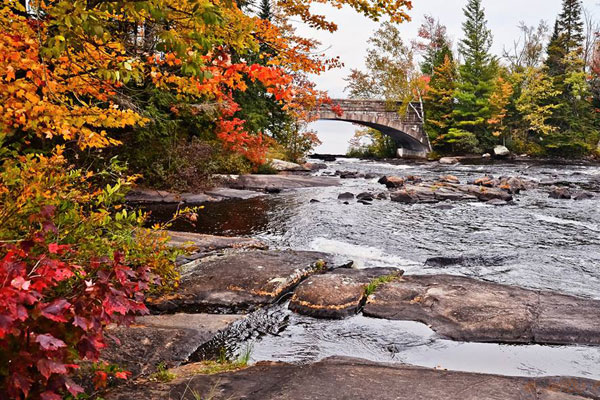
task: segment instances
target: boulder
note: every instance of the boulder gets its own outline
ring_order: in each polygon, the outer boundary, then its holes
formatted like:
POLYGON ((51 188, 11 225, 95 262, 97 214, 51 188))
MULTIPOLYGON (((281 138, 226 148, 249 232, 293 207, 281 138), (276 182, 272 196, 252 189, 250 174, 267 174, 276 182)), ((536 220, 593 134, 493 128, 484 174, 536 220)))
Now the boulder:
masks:
POLYGON ((529 290, 516 287, 480 281, 469 278, 446 275, 436 276, 406 276, 399 280, 383 285, 367 303, 363 311, 366 316, 388 319, 417 321, 430 325, 434 331, 443 336, 454 340, 463 341, 517 343, 600 345, 600 301, 580 298, 548 292, 529 290))
POLYGON ((353 200, 354 200, 355 197, 353 193, 347 192, 346 192, 338 195, 338 200, 346 201, 353 200))
POLYGON ((562 187, 556 187, 550 192, 549 197, 555 199, 571 199, 572 195, 569 189, 570 188, 562 187))
POLYGON ((357 200, 368 201, 373 201, 375 197, 374 196, 372 193, 367 192, 363 192, 356 196, 357 200))
POLYGON ((306 163, 302 166, 307 169, 311 171, 317 171, 325 169, 328 169, 328 165, 323 163, 306 163))
POLYGON ((338 269, 328 274, 312 276, 298 286, 289 304, 289 309, 300 314, 318 318, 341 319, 356 314, 366 299, 366 287, 373 279, 392 274, 402 275, 402 270, 386 268, 361 269, 360 270, 348 269, 338 269))
POLYGON ((502 145, 499 145, 494 148, 494 155, 497 157, 502 157, 500 158, 507 157, 510 155, 510 150, 506 147, 502 145))
POLYGON ((181 314, 173 315, 149 316, 137 318, 135 324, 128 327, 119 327, 111 326, 107 329, 108 347, 101 352, 101 359, 111 364, 115 364, 132 373, 134 377, 155 373, 157 365, 161 363, 168 368, 173 368, 187 362, 190 356, 202 345, 210 341, 218 332, 226 329, 235 322, 244 317, 239 315, 181 314))
POLYGON ((282 172, 287 171, 310 171, 310 169, 296 163, 280 160, 276 159, 272 159, 269 164, 274 170, 282 172))
POLYGON ((378 182, 381 184, 385 185, 388 189, 399 188, 403 187, 406 181, 407 180, 403 177, 390 176, 390 177, 385 176, 381 178, 378 182))
POLYGON ((281 251, 268 251, 256 250, 203 259, 190 265, 183 271, 179 289, 175 293, 149 299, 147 303, 152 310, 162 313, 186 312, 233 313, 247 312, 276 301, 283 295, 288 293, 301 281, 311 275, 322 272, 335 266, 331 256, 327 254, 315 252, 285 250, 281 251))
POLYGON ((457 164, 459 163, 459 159, 454 157, 444 157, 439 160, 440 165, 441 164, 446 165, 452 165, 457 164))
POLYGON ((399 364, 387 364, 342 357, 332 357, 310 365, 263 362, 241 370, 213 375, 201 375, 197 373, 201 365, 190 364, 173 370, 176 379, 167 383, 140 381, 127 386, 114 389, 105 396, 107 400, 160 399, 192 400, 200 398, 259 400, 278 400, 282 399, 305 400, 332 399, 348 400, 354 399, 403 400, 584 400, 594 400, 600 398, 600 382, 582 378, 556 377, 540 378, 500 376, 432 369, 399 364))
POLYGON ((593 199, 596 197, 594 193, 585 191, 583 191, 576 194, 575 193, 574 199, 578 201, 593 199))
POLYGON ((486 153, 482 155, 482 158, 485 159, 489 159, 491 158, 491 154, 490 153, 486 153))

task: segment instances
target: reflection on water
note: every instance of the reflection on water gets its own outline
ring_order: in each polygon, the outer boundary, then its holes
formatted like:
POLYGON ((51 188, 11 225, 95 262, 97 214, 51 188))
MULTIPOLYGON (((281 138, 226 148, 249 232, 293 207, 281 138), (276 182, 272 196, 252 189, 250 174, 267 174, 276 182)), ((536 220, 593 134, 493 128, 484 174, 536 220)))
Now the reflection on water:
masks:
POLYGON ((252 362, 265 361, 278 361, 296 363, 311 363, 332 356, 346 356, 387 363, 401 363, 432 368, 438 368, 459 371, 519 376, 570 376, 600 379, 600 347, 578 346, 505 345, 489 343, 464 343, 442 339, 425 325, 415 322, 381 320, 358 316, 340 321, 321 320, 293 314, 283 306, 251 317, 253 323, 244 322, 230 332, 230 336, 225 340, 232 353, 241 353, 250 348, 252 362), (257 326, 260 334, 248 334, 256 331, 257 326), (272 329, 265 329, 264 325, 269 325, 272 329))
MULTIPOLYGON (((270 217, 281 207, 281 201, 276 198, 262 197, 257 197, 252 199, 242 200, 227 200, 215 203, 206 203, 198 214, 198 220, 194 224, 184 219, 174 222, 170 229, 177 231, 190 232, 228 236, 248 236, 260 232, 267 232, 269 228, 270 217)), ((145 208, 150 214, 149 223, 162 222, 170 220, 179 207, 175 205, 153 205, 145 208)))

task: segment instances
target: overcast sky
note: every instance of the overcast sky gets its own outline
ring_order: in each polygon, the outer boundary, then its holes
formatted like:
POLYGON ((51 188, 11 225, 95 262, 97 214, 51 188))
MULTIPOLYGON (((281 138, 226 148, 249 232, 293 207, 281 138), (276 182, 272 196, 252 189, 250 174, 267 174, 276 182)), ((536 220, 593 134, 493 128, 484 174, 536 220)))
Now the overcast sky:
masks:
MULTIPOLYGON (((364 58, 368 47, 367 40, 378 27, 378 23, 371 21, 348 8, 340 10, 320 5, 312 9, 316 12, 326 15, 338 24, 339 30, 335 33, 319 32, 300 26, 299 31, 302 35, 317 39, 323 43, 322 48, 328 56, 340 56, 345 68, 330 71, 313 78, 320 89, 329 91, 332 98, 345 97, 343 89, 346 85, 344 79, 352 68, 364 68, 364 58)), ((510 46, 519 35, 517 25, 521 20, 530 25, 537 25, 540 20, 545 19, 551 26, 561 9, 562 0, 483 0, 489 27, 492 31, 494 38, 493 53, 500 55, 504 46, 510 46)), ((407 42, 415 38, 424 15, 428 14, 440 19, 443 24, 447 26, 449 35, 456 44, 462 37, 461 25, 464 19, 462 10, 467 0, 413 0, 413 9, 409 12, 413 21, 401 24, 400 29, 407 42)), ((325 144, 317 152, 345 153, 347 142, 356 128, 352 125, 335 122, 320 122, 313 125, 325 144)), ((600 20, 600 0, 583 0, 584 7, 600 20)))

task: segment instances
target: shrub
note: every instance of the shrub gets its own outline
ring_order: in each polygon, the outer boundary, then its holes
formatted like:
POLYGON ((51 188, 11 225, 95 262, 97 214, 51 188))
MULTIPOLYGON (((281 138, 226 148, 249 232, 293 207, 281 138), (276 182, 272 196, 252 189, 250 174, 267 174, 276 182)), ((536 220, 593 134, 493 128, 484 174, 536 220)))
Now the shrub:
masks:
MULTIPOLYGON (((68 168, 60 150, 48 157, 30 155, 8 160, 0 167, 0 307, 0 398, 40 398, 46 400, 60 399, 69 394, 75 396, 83 390, 69 376, 82 360, 96 361, 104 344, 103 328, 108 324, 129 324, 135 315, 148 313, 144 303, 144 293, 161 284, 176 285, 177 274, 173 262, 175 253, 168 248, 166 237, 141 228, 145 216, 125 210, 120 203, 132 179, 118 179, 115 184, 98 189, 95 181, 106 177, 68 168)), ((101 386, 106 383, 107 373, 99 370, 94 381, 101 386)), ((116 372, 116 378, 126 378, 126 372, 116 372)))
POLYGON ((476 135, 470 132, 453 128, 446 134, 439 136, 432 144, 435 150, 438 152, 446 154, 454 154, 458 155, 467 154, 479 153, 482 151, 478 148, 479 144, 476 135))

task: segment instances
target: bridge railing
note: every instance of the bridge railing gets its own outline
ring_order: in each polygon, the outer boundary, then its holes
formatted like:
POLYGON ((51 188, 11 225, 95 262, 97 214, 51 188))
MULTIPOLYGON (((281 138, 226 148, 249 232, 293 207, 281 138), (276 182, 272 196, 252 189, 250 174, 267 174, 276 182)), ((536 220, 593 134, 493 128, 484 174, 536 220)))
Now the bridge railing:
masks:
POLYGON ((319 111, 333 111, 332 108, 338 106, 345 113, 366 113, 371 114, 375 113, 380 114, 388 119, 399 120, 409 123, 421 124, 422 121, 418 114, 421 113, 421 103, 411 103, 405 113, 401 112, 401 108, 405 106, 401 103, 392 103, 380 100, 358 100, 334 99, 330 105, 323 105, 319 111))

